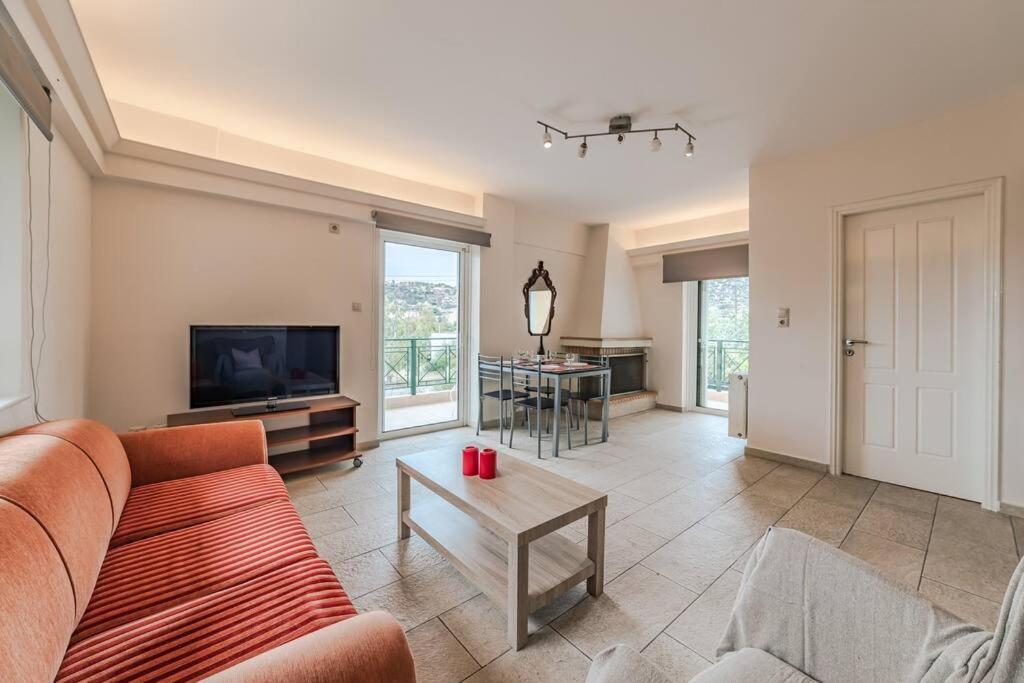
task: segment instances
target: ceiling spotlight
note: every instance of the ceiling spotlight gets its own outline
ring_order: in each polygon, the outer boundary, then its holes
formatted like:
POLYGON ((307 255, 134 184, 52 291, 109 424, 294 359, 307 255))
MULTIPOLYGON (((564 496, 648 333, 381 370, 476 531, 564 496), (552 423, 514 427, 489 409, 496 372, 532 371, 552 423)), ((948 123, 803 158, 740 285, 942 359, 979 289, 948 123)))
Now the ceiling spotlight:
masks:
POLYGON ((543 148, 548 149, 552 147, 552 137, 550 133, 546 127, 543 136, 543 148))
POLYGON ((690 138, 685 148, 685 156, 690 159, 694 154, 694 145, 693 140, 694 139, 690 138))
POLYGON ((655 132, 654 136, 651 141, 650 146, 652 152, 656 152, 660 150, 662 146, 662 142, 658 136, 658 132, 655 132))
POLYGON ((624 140, 625 139, 623 134, 621 133, 619 133, 617 137, 617 140, 619 144, 622 144, 624 140))
POLYGON ((584 140, 580 145, 578 149, 578 158, 585 158, 588 150, 588 145, 585 137, 584 140))

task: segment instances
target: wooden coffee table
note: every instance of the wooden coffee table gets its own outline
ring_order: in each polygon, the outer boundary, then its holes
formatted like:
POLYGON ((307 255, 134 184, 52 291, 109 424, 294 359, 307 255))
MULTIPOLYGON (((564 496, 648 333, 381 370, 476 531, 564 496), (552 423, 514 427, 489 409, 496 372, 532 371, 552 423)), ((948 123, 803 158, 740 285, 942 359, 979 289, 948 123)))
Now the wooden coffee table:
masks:
POLYGON ((409 538, 411 528, 456 566, 463 574, 494 601, 507 604, 508 641, 517 651, 527 643, 527 616, 585 579, 590 595, 599 596, 603 590, 606 495, 508 455, 499 455, 497 477, 491 480, 462 476, 460 451, 437 450, 397 458, 398 484, 398 538, 409 538), (583 517, 588 517, 588 540, 585 547, 553 532, 583 517), (415 479, 442 499, 411 508, 410 479, 415 479))

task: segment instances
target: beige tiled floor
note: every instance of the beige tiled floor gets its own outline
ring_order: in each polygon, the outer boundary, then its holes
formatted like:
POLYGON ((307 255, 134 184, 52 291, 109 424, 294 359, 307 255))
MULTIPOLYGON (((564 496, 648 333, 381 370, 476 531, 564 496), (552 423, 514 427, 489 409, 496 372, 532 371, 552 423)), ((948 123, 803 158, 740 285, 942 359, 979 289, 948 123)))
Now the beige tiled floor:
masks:
MULTIPOLYGON (((385 609, 406 627, 421 681, 583 681, 591 657, 606 646, 624 641, 643 651, 679 680, 687 680, 709 665, 727 620, 750 549, 769 524, 799 529, 852 553, 965 619, 992 629, 1001 597, 1024 544, 1024 523, 958 500, 852 477, 831 478, 803 469, 743 456, 743 442, 724 436, 724 419, 704 414, 654 411, 613 421, 610 442, 562 451, 560 458, 535 459, 535 443, 524 438, 513 453, 502 447, 503 457, 517 456, 608 493, 605 595, 594 600, 580 585, 530 618, 531 641, 520 653, 506 646, 504 608, 489 601, 419 537, 395 543, 395 457, 431 449, 456 449, 468 442, 497 446, 497 431, 478 438, 465 428, 391 441, 366 454, 360 470, 345 464, 286 478, 290 492, 323 556, 331 563, 359 610, 385 609)), ((579 521, 561 532, 576 542, 585 542, 586 525, 579 521)), ((413 505, 433 494, 414 484, 413 505)))

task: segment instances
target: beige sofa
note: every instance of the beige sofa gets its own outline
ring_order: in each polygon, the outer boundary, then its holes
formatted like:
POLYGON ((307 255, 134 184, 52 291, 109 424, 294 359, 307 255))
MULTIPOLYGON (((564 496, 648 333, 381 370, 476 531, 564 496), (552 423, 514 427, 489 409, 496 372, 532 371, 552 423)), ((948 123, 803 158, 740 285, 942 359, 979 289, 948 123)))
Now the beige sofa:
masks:
MULTIPOLYGON (((737 681, 771 681, 775 683, 889 681, 1024 682, 1024 560, 1018 566, 1010 582, 994 634, 967 624, 922 597, 886 579, 873 567, 825 543, 796 531, 772 528, 760 542, 747 565, 731 618, 718 650, 719 662, 693 679, 695 683, 731 683, 737 681)), ((596 656, 586 682, 590 683, 668 683, 671 679, 635 650, 617 645, 596 656)))

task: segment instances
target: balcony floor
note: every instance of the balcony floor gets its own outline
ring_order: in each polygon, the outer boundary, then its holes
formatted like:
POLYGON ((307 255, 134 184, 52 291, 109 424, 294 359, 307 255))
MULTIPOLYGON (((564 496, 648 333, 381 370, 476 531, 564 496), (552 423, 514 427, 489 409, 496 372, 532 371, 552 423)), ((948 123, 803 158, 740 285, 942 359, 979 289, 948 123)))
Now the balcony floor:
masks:
POLYGON ((418 405, 388 408, 385 402, 384 428, 385 432, 452 421, 458 418, 458 405, 456 400, 450 400, 418 405))

